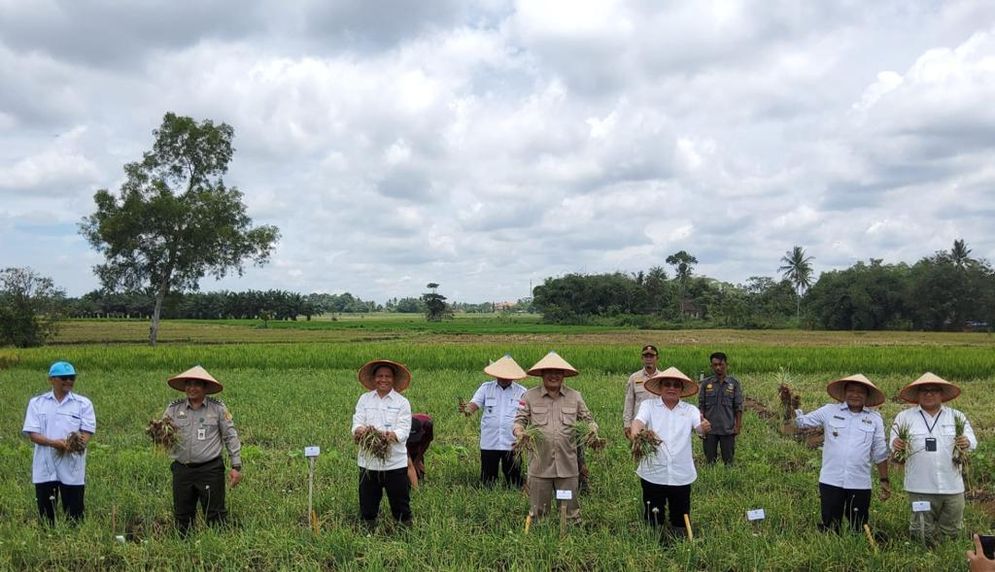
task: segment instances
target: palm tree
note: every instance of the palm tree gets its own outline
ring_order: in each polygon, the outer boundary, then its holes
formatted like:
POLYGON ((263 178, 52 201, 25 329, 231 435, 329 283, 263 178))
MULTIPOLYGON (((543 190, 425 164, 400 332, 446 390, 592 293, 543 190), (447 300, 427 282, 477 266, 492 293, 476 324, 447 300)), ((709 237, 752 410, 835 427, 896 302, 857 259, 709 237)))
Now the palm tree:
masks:
POLYGON ((965 269, 973 264, 974 260, 970 258, 971 249, 967 247, 966 242, 962 239, 956 239, 950 253, 950 257, 955 266, 959 269, 965 269))
POLYGON ((784 264, 778 270, 783 273, 782 277, 792 283, 796 290, 797 296, 797 316, 800 320, 800 303, 803 292, 809 288, 812 284, 812 270, 811 261, 815 259, 810 256, 806 256, 804 248, 795 245, 792 250, 787 252, 781 259, 784 264))

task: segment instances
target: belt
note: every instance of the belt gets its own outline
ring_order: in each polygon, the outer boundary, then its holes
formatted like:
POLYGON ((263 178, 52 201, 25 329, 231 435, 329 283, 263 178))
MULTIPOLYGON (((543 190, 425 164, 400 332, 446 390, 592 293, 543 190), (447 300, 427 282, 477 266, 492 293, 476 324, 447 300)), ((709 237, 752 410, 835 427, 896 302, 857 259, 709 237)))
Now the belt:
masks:
POLYGON ((213 459, 204 462, 196 463, 182 463, 178 461, 173 462, 187 468, 194 469, 202 467, 216 462, 221 460, 220 456, 213 459))

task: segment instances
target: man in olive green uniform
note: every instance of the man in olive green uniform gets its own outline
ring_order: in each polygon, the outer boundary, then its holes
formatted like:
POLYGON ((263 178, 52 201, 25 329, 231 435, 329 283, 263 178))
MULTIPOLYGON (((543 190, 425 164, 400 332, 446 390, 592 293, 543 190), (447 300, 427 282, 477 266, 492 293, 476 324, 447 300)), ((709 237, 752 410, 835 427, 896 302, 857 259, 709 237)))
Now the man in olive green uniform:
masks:
POLYGON ((231 415, 224 403, 207 395, 221 392, 224 387, 199 365, 169 379, 169 386, 185 393, 187 398, 175 400, 165 410, 164 417, 171 419, 177 430, 179 440, 171 452, 172 489, 175 522, 181 535, 185 536, 196 517, 197 504, 200 503, 209 524, 224 524, 227 514, 225 507, 225 466, 221 456, 222 442, 227 449, 231 464, 229 479, 232 487, 236 487, 241 478, 240 440, 234 427, 231 415))
POLYGON ((524 392, 513 426, 513 433, 518 439, 529 425, 537 426, 543 434, 537 445, 537 454, 529 460, 527 484, 532 515, 538 518, 547 514, 555 490, 571 490, 571 498, 566 504, 567 517, 573 524, 581 521, 578 500, 578 471, 577 445, 573 438, 571 425, 579 420, 592 423, 596 431, 597 426, 580 393, 563 385, 564 377, 576 376, 579 372, 554 352, 550 352, 527 372, 530 376, 542 376, 543 384, 524 392))

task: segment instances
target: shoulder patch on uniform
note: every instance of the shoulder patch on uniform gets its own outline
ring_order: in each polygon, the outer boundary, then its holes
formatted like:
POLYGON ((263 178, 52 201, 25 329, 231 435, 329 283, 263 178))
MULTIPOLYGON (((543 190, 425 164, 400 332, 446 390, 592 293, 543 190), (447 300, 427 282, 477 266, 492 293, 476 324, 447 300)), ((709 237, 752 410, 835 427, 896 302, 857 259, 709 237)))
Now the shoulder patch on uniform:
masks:
POLYGON ((205 400, 212 402, 216 404, 221 407, 224 413, 223 416, 225 420, 232 421, 232 415, 229 409, 225 403, 221 400, 216 398, 210 397, 206 397, 205 400))

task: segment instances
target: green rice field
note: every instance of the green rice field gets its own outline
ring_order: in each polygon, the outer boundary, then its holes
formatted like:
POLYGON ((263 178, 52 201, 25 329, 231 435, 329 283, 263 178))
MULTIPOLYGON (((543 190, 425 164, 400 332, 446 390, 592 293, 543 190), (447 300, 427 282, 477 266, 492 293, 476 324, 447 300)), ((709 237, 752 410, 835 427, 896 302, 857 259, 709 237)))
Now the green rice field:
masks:
MULTIPOLYGON (((143 345, 147 322, 74 321, 67 324, 56 344, 32 350, 0 350, 0 569, 89 570, 623 570, 964 570, 968 537, 926 550, 907 537, 909 506, 901 485, 901 468, 893 468, 894 496, 887 502, 872 500, 870 525, 878 537, 874 548, 863 535, 818 533, 818 476, 821 452, 780 433, 777 387, 786 374, 808 411, 829 401, 824 384, 845 374, 864 373, 890 396, 928 369, 962 386, 963 395, 952 404, 967 414, 978 436, 965 531, 991 531, 995 525, 995 382, 995 340, 988 334, 954 334, 704 330, 648 331, 542 325, 532 317, 462 319, 443 327, 423 328, 424 322, 365 318, 283 323, 262 329, 257 322, 165 322, 157 349, 143 345), (534 524, 528 534, 522 529, 529 505, 520 491, 479 487, 478 417, 467 419, 456 413, 457 399, 468 399, 485 377, 481 370, 489 361, 509 352, 526 368, 553 348, 582 372, 567 382, 583 393, 609 444, 604 452, 588 455, 593 488, 580 499, 584 524, 561 535, 556 518, 534 524), (682 539, 663 547, 641 521, 640 490, 621 430, 622 396, 628 374, 640 367, 639 347, 652 342, 661 349, 660 366, 674 365, 694 377, 706 369, 710 351, 728 352, 731 373, 739 378, 751 400, 733 468, 704 466, 695 442, 699 476, 692 490, 693 540, 682 539), (172 529, 169 459, 151 446, 143 428, 180 394, 166 386, 165 378, 199 363, 226 385, 221 397, 230 407, 243 442, 243 482, 227 496, 233 527, 219 531, 204 527, 184 541, 172 529), (433 414, 437 436, 427 456, 427 481, 411 495, 415 522, 409 530, 394 530, 384 504, 380 526, 370 534, 358 524, 356 451, 349 432, 353 407, 362 390, 354 374, 362 363, 380 356, 409 364, 415 377, 406 395, 415 411, 433 414), (30 479, 31 445, 20 433, 28 398, 47 390, 46 367, 58 358, 72 360, 80 374, 75 388, 94 401, 99 430, 89 446, 85 523, 74 529, 60 522, 53 530, 39 524, 30 479), (320 526, 316 533, 307 520, 307 445, 319 445, 314 502, 320 526), (764 507, 767 517, 760 525, 747 522, 745 512, 764 507)), ((891 399, 881 408, 887 425, 903 405, 891 399)))

